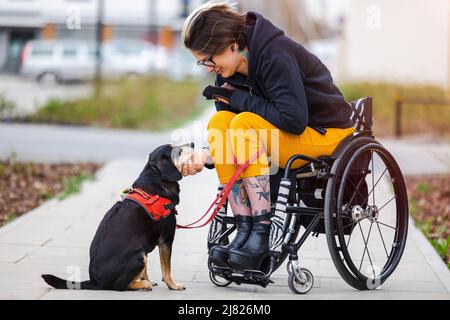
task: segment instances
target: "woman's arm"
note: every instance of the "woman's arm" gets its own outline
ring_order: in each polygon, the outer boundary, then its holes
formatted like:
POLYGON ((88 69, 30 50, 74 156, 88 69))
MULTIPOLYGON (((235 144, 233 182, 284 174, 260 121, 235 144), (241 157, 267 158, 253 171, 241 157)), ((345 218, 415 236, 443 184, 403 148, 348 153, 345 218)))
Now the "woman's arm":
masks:
POLYGON ((262 64, 261 69, 263 73, 262 79, 268 94, 272 98, 269 100, 258 96, 250 95, 247 91, 238 89, 231 95, 231 106, 242 111, 249 111, 259 115, 280 129, 287 132, 298 135, 305 130, 308 123, 308 107, 303 82, 298 64, 293 57, 286 54, 268 60, 267 62, 262 64))

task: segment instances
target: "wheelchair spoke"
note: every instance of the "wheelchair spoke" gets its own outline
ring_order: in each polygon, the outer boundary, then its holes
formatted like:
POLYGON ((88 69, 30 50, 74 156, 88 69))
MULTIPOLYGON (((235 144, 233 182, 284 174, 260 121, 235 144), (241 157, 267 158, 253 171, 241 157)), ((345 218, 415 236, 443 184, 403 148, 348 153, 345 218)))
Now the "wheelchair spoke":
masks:
POLYGON ((344 226, 343 229, 345 229, 353 224, 363 222, 361 221, 365 221, 363 220, 370 218, 367 216, 365 217, 364 217, 358 221, 354 221, 344 226))
POLYGON ((380 211, 388 204, 394 199, 397 197, 395 196, 394 195, 391 199, 380 208, 377 210, 380 211))
MULTIPOLYGON (((374 268, 372 259, 368 248, 367 247, 367 251, 371 267, 374 278, 375 280, 376 276, 374 268)), ((373 222, 372 221, 370 229, 372 229, 373 222)), ((370 235, 370 230, 369 232, 369 237, 370 235)))
POLYGON ((364 218, 359 221, 353 221, 350 223, 344 226, 343 229, 344 230, 348 227, 352 226, 353 225, 358 222, 362 221, 368 217, 366 217, 364 218))
POLYGON ((346 245, 347 249, 349 246, 349 244, 353 233, 353 229, 351 233, 350 233, 348 241, 346 245))
POLYGON ((348 201, 348 205, 350 205, 355 197, 357 192, 362 198, 364 196, 359 192, 359 188, 361 184, 365 179, 365 175, 362 175, 362 176, 357 185, 357 186, 350 180, 348 180, 352 185, 355 189, 355 191, 352 196, 349 202, 348 201))
MULTIPOLYGON (((371 150, 371 158, 372 174, 372 190, 374 190, 374 167, 373 154, 373 150, 371 150)), ((373 192, 373 205, 375 205, 375 192, 373 192)))
MULTIPOLYGON (((361 271, 361 270, 366 250, 369 260, 369 261, 372 267, 372 271, 374 272, 373 266, 372 260, 370 254, 368 247, 367 247, 371 232, 373 224, 373 221, 372 221, 370 226, 367 238, 367 241, 365 238, 361 227, 359 223, 358 223, 363 239, 365 246, 363 253, 363 256, 361 262, 360 261, 359 271, 361 271)), ((374 277, 375 277, 375 273, 374 273, 374 277)))
POLYGON ((353 182, 354 181, 349 180, 352 185, 355 189, 355 193, 353 193, 353 195, 349 202, 350 204, 353 200, 353 199, 356 195, 357 192, 362 198, 363 196, 360 191, 359 193, 359 188, 361 184, 365 179, 364 175, 363 175, 356 186, 355 185, 353 182))
MULTIPOLYGON (((361 260, 360 265, 358 270, 360 271, 362 266, 366 250, 366 248, 365 246, 363 253, 362 259, 361 260)), ((365 238, 361 227, 359 223, 358 224, 359 228, 364 242, 365 242, 365 238)))
POLYGON ((377 181, 370 192, 368 193, 367 197, 366 197, 364 202, 367 201, 377 185, 385 173, 388 169, 389 168, 385 168, 385 169, 381 175, 378 179, 377 181))
POLYGON ((384 238, 381 231, 378 221, 376 221, 377 227, 381 237, 381 239, 383 243, 384 248, 386 253, 387 258, 389 259, 389 255, 385 244, 384 238))
POLYGON ((385 168, 385 169, 378 179, 376 183, 374 183, 375 177, 374 165, 373 156, 373 152, 371 149, 371 153, 372 179, 372 190, 368 193, 369 194, 365 197, 360 193, 359 188, 361 184, 365 179, 365 174, 362 175, 361 178, 357 184, 356 188, 355 185, 350 179, 347 180, 351 183, 355 190, 350 200, 347 205, 347 207, 350 206, 356 195, 358 193, 360 197, 364 199, 363 203, 365 203, 369 198, 372 193, 373 203, 374 206, 375 204, 375 195, 374 190, 377 185, 385 173, 388 169, 389 168, 385 168))
POLYGON ((396 230, 398 229, 396 228, 395 228, 384 223, 377 221, 377 223, 390 228, 396 230))
MULTIPOLYGON (((349 246, 350 242, 353 232, 353 229, 349 236, 349 238, 346 245, 347 251, 348 251, 349 246)), ((342 257, 342 261, 345 262, 345 257, 346 256, 342 257)))

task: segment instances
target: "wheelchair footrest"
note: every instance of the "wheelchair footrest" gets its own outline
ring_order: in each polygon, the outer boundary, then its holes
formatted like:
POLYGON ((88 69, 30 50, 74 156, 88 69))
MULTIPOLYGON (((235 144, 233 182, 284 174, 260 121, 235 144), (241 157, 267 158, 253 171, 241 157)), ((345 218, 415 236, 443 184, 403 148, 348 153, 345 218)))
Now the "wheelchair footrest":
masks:
POLYGON ((235 283, 239 285, 243 283, 247 284, 251 284, 258 285, 264 287, 271 283, 274 283, 266 274, 258 270, 253 270, 235 271, 231 269, 227 268, 219 267, 213 267, 210 271, 219 276, 227 280, 235 283))

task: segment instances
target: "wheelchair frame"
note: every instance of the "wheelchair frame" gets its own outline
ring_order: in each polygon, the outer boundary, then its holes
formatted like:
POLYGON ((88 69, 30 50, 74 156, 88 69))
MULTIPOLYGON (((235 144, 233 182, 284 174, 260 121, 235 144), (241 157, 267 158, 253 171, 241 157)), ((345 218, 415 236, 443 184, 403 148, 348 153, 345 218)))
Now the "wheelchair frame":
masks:
MULTIPOLYGON (((287 267, 289 288, 295 293, 305 294, 313 287, 314 277, 309 270, 300 266, 298 259, 298 251, 310 235, 316 236, 320 233, 325 233, 331 256, 339 273, 348 284, 359 290, 374 289, 383 283, 395 269, 401 258, 406 242, 408 215, 407 195, 400 169, 392 156, 375 140, 371 130, 372 118, 371 97, 366 97, 350 103, 354 111, 352 117, 357 131, 344 139, 330 156, 314 158, 299 154, 292 156, 288 161, 284 170, 278 174, 284 173, 278 189, 276 203, 271 196, 271 202, 273 210, 270 254, 259 270, 250 270, 238 271, 214 265, 210 260, 208 264, 211 281, 218 286, 225 287, 232 283, 241 284, 241 283, 254 284, 264 287, 273 282, 270 277, 289 256, 287 267), (386 245, 384 249, 388 257, 387 270, 379 276, 365 277, 358 271, 345 248, 345 237, 348 227, 342 227, 343 218, 351 219, 339 210, 333 211, 334 202, 342 201, 346 179, 339 181, 342 177, 348 178, 349 169, 345 166, 345 162, 353 163, 357 160, 354 156, 360 150, 370 150, 373 158, 374 150, 384 155, 386 168, 393 175, 396 203, 397 212, 396 231, 390 257, 386 245), (299 180, 311 178, 326 184, 324 205, 320 207, 299 206, 301 196, 298 192, 299 180), (290 169, 297 159, 305 160, 307 164, 297 169, 290 169), (325 232, 317 230, 321 222, 325 226, 325 232), (309 217, 309 223, 304 226, 302 218, 309 217), (299 238, 302 224, 306 229, 299 238), (342 171, 343 176, 339 176, 338 170, 342 171)), ((236 228, 234 218, 226 216, 227 201, 211 225, 208 243, 208 249, 218 244, 228 244, 228 238, 236 228), (215 227, 216 237, 211 235, 215 227)), ((377 221, 379 210, 374 202, 372 206, 358 204, 354 206, 371 220, 371 230, 373 221, 377 221)), ((358 188, 371 169, 362 167, 358 172, 362 177, 355 189, 351 203, 357 191, 361 197, 358 188)), ((351 227, 350 238, 353 230, 360 220, 356 220, 351 227)), ((318 190, 307 190, 312 194, 318 190)), ((355 213, 349 216, 354 218, 355 213)))

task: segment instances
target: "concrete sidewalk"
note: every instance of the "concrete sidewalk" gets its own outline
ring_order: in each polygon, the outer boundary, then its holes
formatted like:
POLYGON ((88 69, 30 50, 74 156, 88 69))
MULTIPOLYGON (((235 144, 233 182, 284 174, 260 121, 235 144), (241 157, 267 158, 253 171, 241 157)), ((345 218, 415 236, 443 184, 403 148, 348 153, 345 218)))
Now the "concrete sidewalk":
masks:
MULTIPOLYGON (((211 283, 208 275, 206 241, 208 228, 192 230, 177 230, 173 252, 172 267, 174 280, 185 283, 187 290, 178 292, 169 290, 161 280, 159 257, 156 251, 149 255, 149 277, 160 284, 150 292, 76 291, 50 289, 39 276, 44 273, 50 273, 66 278, 77 275, 83 280, 88 278, 89 246, 98 225, 104 214, 119 198, 120 191, 132 183, 145 164, 146 154, 140 159, 134 158, 109 161, 99 172, 95 181, 89 181, 84 184, 81 192, 63 201, 51 200, 8 225, 0 229, 0 299, 229 299, 450 299, 450 273, 433 248, 416 228, 410 224, 407 246, 400 265, 388 281, 377 290, 363 292, 355 290, 345 283, 336 271, 328 251, 325 236, 321 235, 317 238, 310 237, 299 252, 301 264, 311 270, 315 277, 315 286, 307 295, 295 295, 288 289, 286 268, 282 265, 271 278, 276 282, 266 288, 250 285, 231 285, 226 288, 220 288, 211 283)), ((205 170, 198 175, 187 177, 181 181, 181 203, 178 207, 178 222, 182 224, 194 221, 205 211, 214 197, 217 180, 214 170, 205 170)), ((397 158, 396 144, 392 143, 392 151, 397 158)))

